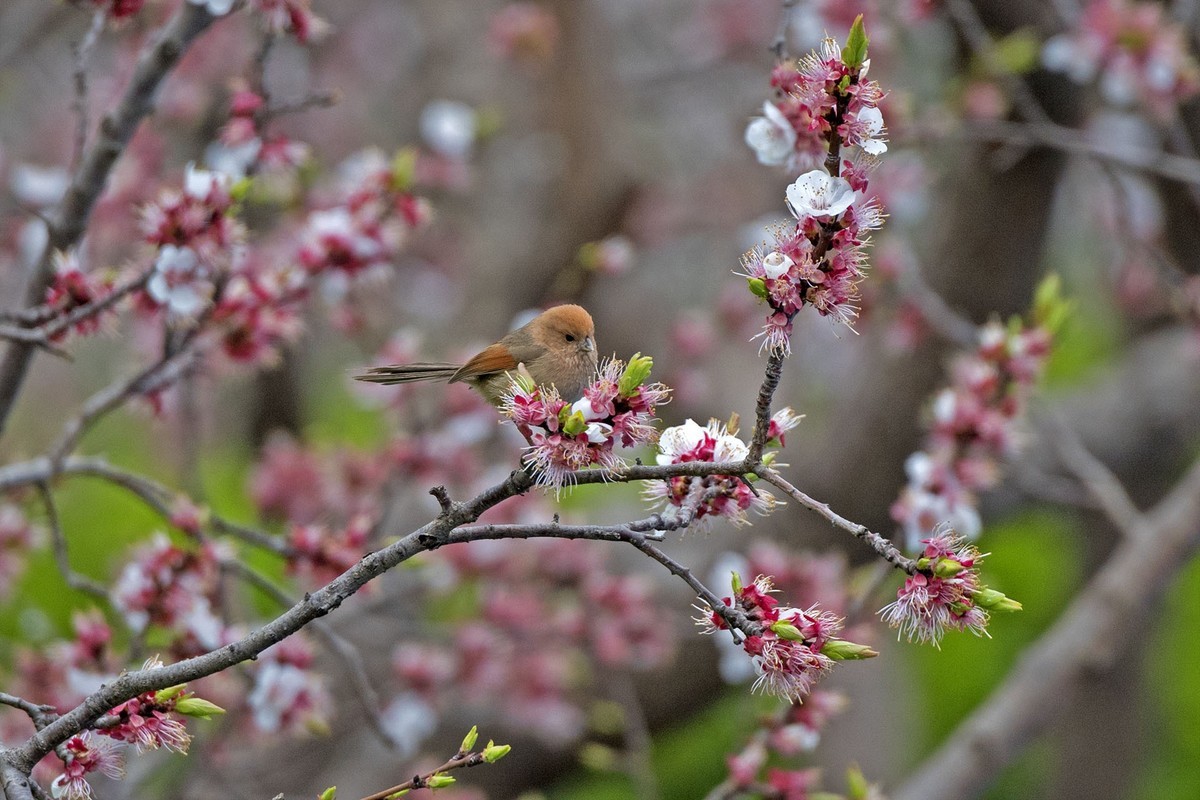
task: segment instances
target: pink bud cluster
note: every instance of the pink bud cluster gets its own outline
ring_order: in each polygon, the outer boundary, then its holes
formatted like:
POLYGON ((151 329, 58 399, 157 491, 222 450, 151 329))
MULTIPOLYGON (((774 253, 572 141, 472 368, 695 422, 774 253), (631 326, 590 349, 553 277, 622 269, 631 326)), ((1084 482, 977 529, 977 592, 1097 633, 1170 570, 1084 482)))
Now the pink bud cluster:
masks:
POLYGON ((408 709, 420 707, 431 713, 448 703, 500 704, 500 713, 549 741, 570 742, 583 734, 586 719, 580 704, 586 701, 587 677, 596 670, 579 668, 591 662, 598 666, 640 669, 659 665, 672 649, 672 634, 652 596, 651 584, 642 576, 610 574, 605 564, 605 549, 587 541, 546 540, 537 542, 483 541, 445 547, 430 556, 429 572, 437 577, 429 603, 441 607, 454 598, 455 620, 444 626, 449 641, 406 642, 395 648, 393 663, 408 709))
POLYGON ((6 600, 25 568, 25 556, 34 543, 34 530, 18 506, 7 504, 0 504, 0 602, 6 600))
POLYGON ((999 460, 1013 453, 1017 444, 1016 425, 1034 381, 1038 379, 1053 340, 1049 330, 1041 326, 1004 327, 997 321, 981 326, 976 350, 959 358, 952 369, 952 383, 934 397, 929 428, 924 449, 910 456, 905 465, 909 481, 891 510, 893 519, 903 527, 910 550, 940 523, 947 522, 969 540, 977 537, 981 528, 975 492, 993 486, 999 478, 999 460))
POLYGON ((221 556, 216 545, 206 543, 193 550, 184 549, 160 534, 140 550, 120 574, 112 590, 112 602, 134 632, 144 632, 151 624, 172 634, 168 650, 176 657, 183 658, 198 655, 226 644, 233 634, 216 612, 221 556))
MULTIPOLYGON (((692 510, 694 520, 698 522, 711 517, 725 517, 738 526, 749 524, 748 512, 752 511, 761 515, 769 513, 775 505, 775 498, 764 489, 753 489, 744 478, 732 475, 712 475, 701 477, 680 476, 647 484, 643 494, 645 499, 664 508, 686 508, 692 510)), ((748 445, 727 430, 726 425, 712 419, 703 427, 689 419, 682 425, 666 429, 660 437, 657 462, 662 465, 696 462, 734 463, 744 460, 750 451, 748 445)), ((772 417, 768 430, 768 444, 781 446, 785 432, 799 423, 800 418, 788 408, 783 408, 772 417)))
POLYGON ((976 603, 976 595, 983 590, 977 571, 977 565, 982 558, 977 548, 963 542, 949 525, 942 525, 932 537, 924 540, 920 561, 925 566, 907 579, 897 593, 897 599, 879 611, 882 620, 898 630, 898 636, 905 636, 909 641, 930 642, 937 646, 945 633, 950 630, 971 632, 978 636, 987 634, 988 612, 976 603))
POLYGON ((850 325, 857 316, 858 284, 863 276, 869 233, 881 226, 884 217, 878 199, 868 194, 867 173, 886 149, 883 118, 878 106, 883 94, 877 82, 864 80, 870 62, 853 67, 845 63, 835 43, 828 39, 819 53, 812 53, 797 67, 778 67, 772 78, 781 99, 764 104, 765 116, 752 120, 745 137, 761 163, 781 165, 791 171, 807 170, 787 190, 787 202, 797 222, 771 231, 775 242, 750 249, 742 258, 743 271, 752 292, 771 307, 762 335, 764 347, 774 353, 789 354, 793 320, 802 307, 809 304, 820 314, 850 325), (861 154, 857 161, 838 159, 839 153, 854 146, 861 154), (823 166, 831 157, 837 165, 838 175, 829 175, 823 166))
POLYGON ((736 792, 735 796, 748 796, 777 798, 781 800, 807 800, 819 786, 820 771, 816 769, 786 769, 775 766, 769 766, 771 750, 763 741, 753 741, 739 753, 727 757, 726 761, 729 772, 727 784, 736 792))
POLYGON ((147 692, 117 706, 108 713, 117 719, 115 724, 102 730, 106 736, 135 745, 139 752, 162 748, 186 755, 192 738, 182 721, 172 715, 176 703, 174 699, 159 700, 154 692, 147 692))
POLYGON ((1187 27, 1181 22, 1171 19, 1163 5, 1155 2, 1134 2, 1130 0, 1091 0, 1079 15, 1071 30, 1050 38, 1043 46, 1042 61, 1048 69, 1065 74, 1077 84, 1097 84, 1102 95, 1108 102, 1121 107, 1142 106, 1161 119, 1169 119, 1181 103, 1200 93, 1200 69, 1189 51, 1187 27))
MULTIPOLYGON (((810 692, 814 684, 832 668, 833 660, 820 652, 843 626, 841 618, 814 605, 806 611, 781 605, 773 595, 775 589, 771 578, 759 575, 752 584, 741 586, 735 575, 734 596, 723 598, 723 603, 744 613, 749 621, 761 627, 760 634, 746 636, 740 644, 750 657, 757 675, 753 689, 795 702, 802 701, 810 692)), ((696 620, 706 634, 727 629, 729 624, 715 610, 705 608, 705 617, 696 620)))
POLYGON ((114 21, 119 21, 137 14, 143 7, 145 0, 91 0, 92 5, 106 14, 114 21))
POLYGON ((360 515, 375 516, 379 509, 378 493, 388 476, 388 455, 340 449, 329 453, 304 448, 286 434, 277 433, 268 440, 249 480, 249 492, 260 514, 270 518, 281 519, 295 526, 302 526, 336 517, 349 520, 360 515))
POLYGON ((657 432, 653 426, 657 406, 669 401, 670 389, 661 383, 645 383, 649 373, 649 360, 635 355, 628 366, 621 360, 611 359, 602 364, 594 381, 583 390, 583 397, 573 403, 561 398, 554 387, 535 386, 526 377, 518 376, 501 409, 530 443, 522 459, 538 483, 559 490, 573 482, 575 472, 597 464, 608 470, 621 470, 626 463, 615 451, 616 446, 633 447, 656 442, 657 432))

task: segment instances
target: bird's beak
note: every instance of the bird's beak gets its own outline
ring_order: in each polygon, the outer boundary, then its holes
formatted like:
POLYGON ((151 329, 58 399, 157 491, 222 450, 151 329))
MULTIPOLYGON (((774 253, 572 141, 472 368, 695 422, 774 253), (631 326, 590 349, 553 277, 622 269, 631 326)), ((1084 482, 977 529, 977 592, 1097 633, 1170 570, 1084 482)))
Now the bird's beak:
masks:
POLYGON ((579 344, 579 348, 582 352, 589 353, 593 351, 595 346, 591 336, 586 336, 579 344))

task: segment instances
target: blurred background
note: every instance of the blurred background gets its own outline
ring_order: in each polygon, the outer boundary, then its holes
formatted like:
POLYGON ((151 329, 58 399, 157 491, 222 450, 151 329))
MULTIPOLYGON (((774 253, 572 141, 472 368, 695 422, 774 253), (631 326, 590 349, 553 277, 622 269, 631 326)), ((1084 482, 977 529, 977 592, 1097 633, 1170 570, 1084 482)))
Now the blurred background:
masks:
MULTIPOLYGON (((138 402, 98 424, 81 448, 187 493, 226 518, 278 532, 344 514, 356 476, 384 497, 377 509, 389 537, 409 531, 437 512, 427 488, 446 482, 458 497, 508 474, 521 443, 468 394, 433 385, 395 390, 351 385, 350 372, 372 362, 463 358, 552 301, 580 302, 593 313, 602 354, 648 353, 676 399, 660 413, 668 424, 752 416, 765 358, 757 354, 761 312, 736 272, 741 254, 787 216, 784 172, 758 164, 742 136, 770 94, 775 44, 797 57, 864 14, 891 143, 873 182, 890 217, 875 241, 860 321, 851 329, 802 313, 777 400, 806 415, 783 450, 789 479, 848 518, 890 536, 897 528, 889 514, 956 346, 939 335, 910 290, 935 292, 953 312, 975 323, 1027 311, 1037 280, 1055 270, 1075 304, 1034 400, 1040 413, 1059 416, 1147 509, 1168 493, 1200 445, 1200 159, 1196 159, 1199 11, 1192 2, 723 0, 562 0, 521 4, 474 0, 313 0, 328 28, 305 43, 282 38, 269 52, 262 81, 276 99, 325 98, 271 123, 273 130, 312 148, 302 168, 245 212, 251 241, 274 253, 295 243, 295 221, 357 163, 417 146, 417 184, 433 215, 389 268, 319 286, 305 308, 302 331, 271 364, 216 364, 152 405, 138 402), (294 507, 307 485, 324 498, 315 510, 294 507)), ((357 706, 347 666, 314 639, 311 656, 329 699, 319 720, 273 726, 240 706, 196 743, 190 759, 160 753, 131 763, 131 779, 102 787, 102 797, 307 797, 334 783, 347 798, 368 794, 445 758, 471 724, 515 749, 500 765, 461 773, 460 797, 700 798, 727 777, 726 759, 778 703, 723 680, 714 641, 694 634, 688 589, 636 554, 598 546, 562 553, 519 542, 437 557, 391 575, 329 620, 358 651, 402 748, 389 752, 357 706), (494 622, 480 662, 521 660, 547 684, 455 692, 437 671, 468 650, 464 628, 494 596, 517 616, 527 593, 583 615, 612 602, 561 577, 599 567, 638 582, 609 587, 637 609, 610 613, 646 636, 633 653, 606 651, 603 639, 495 641, 507 623, 494 622), (546 560, 577 563, 555 578, 546 560)), ((1057 464, 1053 444, 1030 425, 998 488, 981 496, 986 579, 1026 608, 993 621, 990 639, 951 635, 939 649, 897 642, 869 613, 890 601, 898 578, 877 574, 861 544, 793 505, 740 529, 723 522, 669 542, 670 552, 705 576, 737 554, 793 569, 805 591, 848 592, 839 602, 881 657, 843 666, 824 684, 848 701, 799 763, 820 767, 831 791, 853 763, 886 792, 899 785, 1020 660, 1113 551, 1118 535, 1057 464)), ((1147 593, 1154 607, 1135 639, 1112 642, 1120 668, 1082 678, 1060 717, 993 781, 986 798, 1200 798, 1200 567, 1189 563, 1174 582, 1147 593)), ((71 47, 89 28, 88 5, 6 0, 0 12, 0 297, 14 305, 36 241, 36 211, 70 162, 73 132, 71 47)), ((252 17, 237 13, 206 32, 167 81, 98 206, 84 248, 95 269, 140 259, 137 208, 180 181, 185 163, 219 159, 211 147, 263 38, 252 17)), ((145 359, 157 341, 144 324, 113 322, 105 334, 72 342, 73 362, 39 356, 0 446, 5 464, 41 453, 87 396, 145 359)), ((0 672, 11 682, 72 630, 72 612, 97 607, 124 642, 114 609, 66 587, 46 547, 0 593, 0 672)), ((71 480, 55 490, 76 569, 108 585, 164 521, 110 485, 71 480)), ((120 94, 138 48, 176 4, 150 1, 142 12, 100 36, 88 72, 93 119, 120 94)), ((504 518, 612 522, 645 516, 636 487, 602 486, 515 501, 504 518)), ((243 622, 275 612, 271 598, 244 588, 230 594, 243 622)), ((257 552, 244 557, 298 596, 307 580, 257 552)), ((12 498, 38 527, 46 524, 27 497, 12 498)))

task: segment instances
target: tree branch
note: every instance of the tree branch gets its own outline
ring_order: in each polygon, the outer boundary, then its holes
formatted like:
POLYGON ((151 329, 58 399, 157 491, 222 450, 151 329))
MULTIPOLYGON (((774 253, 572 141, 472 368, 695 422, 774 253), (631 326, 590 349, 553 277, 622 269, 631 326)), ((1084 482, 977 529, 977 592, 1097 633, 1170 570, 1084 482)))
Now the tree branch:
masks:
MULTIPOLYGON (((91 212, 106 183, 111 170, 133 136, 142 119, 150 113, 157 88, 189 46, 215 20, 204 7, 191 3, 182 3, 177 11, 140 55, 133 74, 118 105, 101 120, 96 137, 76 170, 66 194, 50 220, 48 241, 34 271, 27 282, 24 295, 24 305, 30 307, 40 305, 53 277, 52 257, 55 250, 67 250, 78 242, 86 229, 91 212)), ((0 362, 0 434, 2 434, 34 353, 34 343, 13 342, 0 362)))

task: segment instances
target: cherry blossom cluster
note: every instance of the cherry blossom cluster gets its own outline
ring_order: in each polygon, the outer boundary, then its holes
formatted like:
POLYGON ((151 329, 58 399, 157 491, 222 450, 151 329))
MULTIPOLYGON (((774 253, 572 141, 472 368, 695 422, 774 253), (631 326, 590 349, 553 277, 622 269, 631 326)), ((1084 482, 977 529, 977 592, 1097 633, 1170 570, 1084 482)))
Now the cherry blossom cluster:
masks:
POLYGON ((1168 119, 1180 104, 1200 92, 1200 68, 1189 51, 1187 26, 1172 18, 1161 3, 1127 0, 1091 0, 1078 16, 1072 29, 1047 40, 1042 48, 1042 61, 1049 70, 1066 74, 1073 82, 1083 85, 1095 84, 1106 101, 1119 107, 1142 106, 1161 119, 1168 119))
MULTIPOLYGON (((661 664, 673 648, 672 628, 655 605, 650 582, 642 575, 614 575, 605 564, 605 549, 589 542, 550 539, 536 542, 482 541, 445 547, 425 558, 430 606, 454 610, 441 640, 404 642, 395 649, 392 662, 401 690, 386 714, 401 740, 419 739, 431 733, 443 706, 466 703, 494 706, 498 701, 504 717, 559 745, 579 738, 585 729, 585 692, 597 668, 647 669, 661 664)), ((484 517, 488 522, 540 517, 542 502, 537 497, 512 499, 484 517)))
POLYGON ((206 162, 215 170, 239 180, 256 171, 283 171, 301 166, 310 156, 308 145, 280 134, 265 138, 261 130, 266 104, 265 98, 241 84, 234 91, 230 101, 229 119, 221 129, 216 140, 206 151, 206 162))
POLYGON ((152 625, 171 634, 169 651, 180 659, 204 653, 228 643, 233 635, 216 611, 220 561, 224 558, 219 545, 206 542, 194 549, 186 549, 171 542, 165 535, 160 534, 139 550, 119 575, 111 593, 114 606, 123 616, 130 629, 136 633, 145 632, 152 625))
MULTIPOLYGON (((805 610, 782 605, 773 594, 775 590, 772 578, 760 575, 749 585, 743 585, 739 576, 734 572, 732 581, 733 595, 722 599, 725 605, 743 614, 759 631, 740 640, 741 647, 750 658, 757 676, 753 689, 795 702, 803 701, 818 680, 831 670, 835 661, 868 658, 877 654, 870 648, 835 638, 843 626, 843 620, 833 613, 814 605, 805 610)), ((696 620, 706 634, 730 628, 726 618, 712 608, 703 607, 704 616, 696 620)))
MULTIPOLYGON (((225 712, 222 708, 188 691, 186 685, 179 685, 159 691, 143 693, 112 708, 102 719, 102 727, 86 731, 69 739, 58 752, 63 761, 63 771, 51 782, 52 796, 69 800, 91 800, 93 793, 87 775, 96 773, 115 779, 124 777, 124 757, 119 742, 134 745, 139 753, 162 748, 186 755, 192 739, 181 717, 209 719, 225 712)), ((164 666, 155 656, 146 662, 142 669, 156 669, 164 666)))
POLYGON ((780 66, 772 77, 780 100, 764 104, 765 116, 752 120, 745 138, 763 164, 781 165, 791 172, 804 171, 787 190, 787 203, 797 223, 772 230, 773 243, 753 248, 742 256, 743 273, 752 292, 771 308, 762 335, 763 347, 774 353, 789 354, 793 320, 802 307, 809 304, 820 314, 851 325, 857 315, 858 284, 863 276, 869 233, 882 225, 884 214, 877 198, 868 194, 867 174, 885 150, 883 116, 878 107, 883 95, 878 83, 864 79, 870 64, 866 57, 866 38, 859 19, 852 30, 846 48, 840 50, 831 39, 797 66, 780 66), (841 159, 841 152, 856 147, 860 155, 856 161, 841 159), (831 175, 823 166, 832 159, 839 174, 831 175))
POLYGON ((555 387, 536 386, 527 375, 515 374, 511 389, 504 398, 502 413, 511 420, 529 443, 523 458, 538 483, 559 490, 572 483, 575 472, 597 464, 608 470, 621 470, 625 465, 625 460, 614 451, 618 445, 628 448, 653 443, 658 439, 654 426, 656 407, 669 401, 670 389, 660 383, 646 383, 653 363, 651 358, 635 354, 627 365, 619 359, 610 359, 600 366, 596 379, 584 389, 582 397, 573 403, 559 396, 555 387))
MULTIPOLYGON (((687 508, 696 522, 717 517, 725 517, 738 526, 749 525, 748 512, 765 515, 775 507, 776 500, 769 492, 752 487, 748 480, 732 475, 712 475, 701 477, 680 476, 647 484, 643 494, 645 499, 664 508, 687 508)), ((749 446, 718 420, 712 420, 702 427, 689 418, 684 424, 665 429, 659 439, 657 462, 662 465, 696 462, 736 463, 744 460, 749 453, 749 446)), ((782 446, 786 431, 796 426, 801 418, 789 408, 784 408, 772 415, 767 434, 767 445, 782 446)))
POLYGON ((258 660, 254 673, 254 684, 246 699, 257 729, 266 733, 293 732, 323 733, 328 731, 328 722, 333 706, 332 699, 322 676, 312 670, 314 655, 310 646, 304 637, 297 634, 264 651, 258 660))
POLYGON ((976 567, 983 557, 974 546, 964 542, 949 525, 940 525, 931 538, 922 541, 924 547, 917 561, 917 571, 907 578, 897 593, 897 599, 879 611, 881 618, 911 642, 930 642, 936 646, 947 631, 970 631, 977 636, 986 635, 990 611, 1018 611, 1021 604, 982 584, 976 567))
POLYGON ((904 464, 909 481, 891 510, 892 517, 903 529, 909 549, 916 549, 917 542, 930 535, 938 523, 949 523, 962 537, 977 539, 981 529, 976 492, 994 486, 1000 477, 1000 461, 1014 452, 1018 446, 1017 426, 1030 393, 1050 352, 1054 334, 1068 310, 1059 296, 1057 279, 1050 278, 1039 289, 1031 325, 1015 319, 1008 327, 995 320, 980 327, 975 349, 959 358, 952 367, 952 383, 933 398, 929 428, 924 448, 910 456, 904 464))
POLYGON ((230 213, 234 201, 231 178, 223 173, 204 170, 188 165, 183 191, 165 190, 156 201, 143 208, 142 223, 146 241, 158 247, 153 273, 146 287, 146 294, 151 302, 178 318, 194 318, 211 301, 217 277, 229 268, 232 254, 244 239, 244 229, 230 213))
POLYGON ((430 215, 428 203, 411 192, 416 156, 413 151, 401 151, 390 164, 380 151, 371 149, 362 152, 344 162, 340 169, 341 179, 337 200, 327 208, 310 213, 300 236, 299 262, 312 274, 334 270, 352 276, 372 267, 390 265, 407 243, 413 230, 425 223, 430 215))

